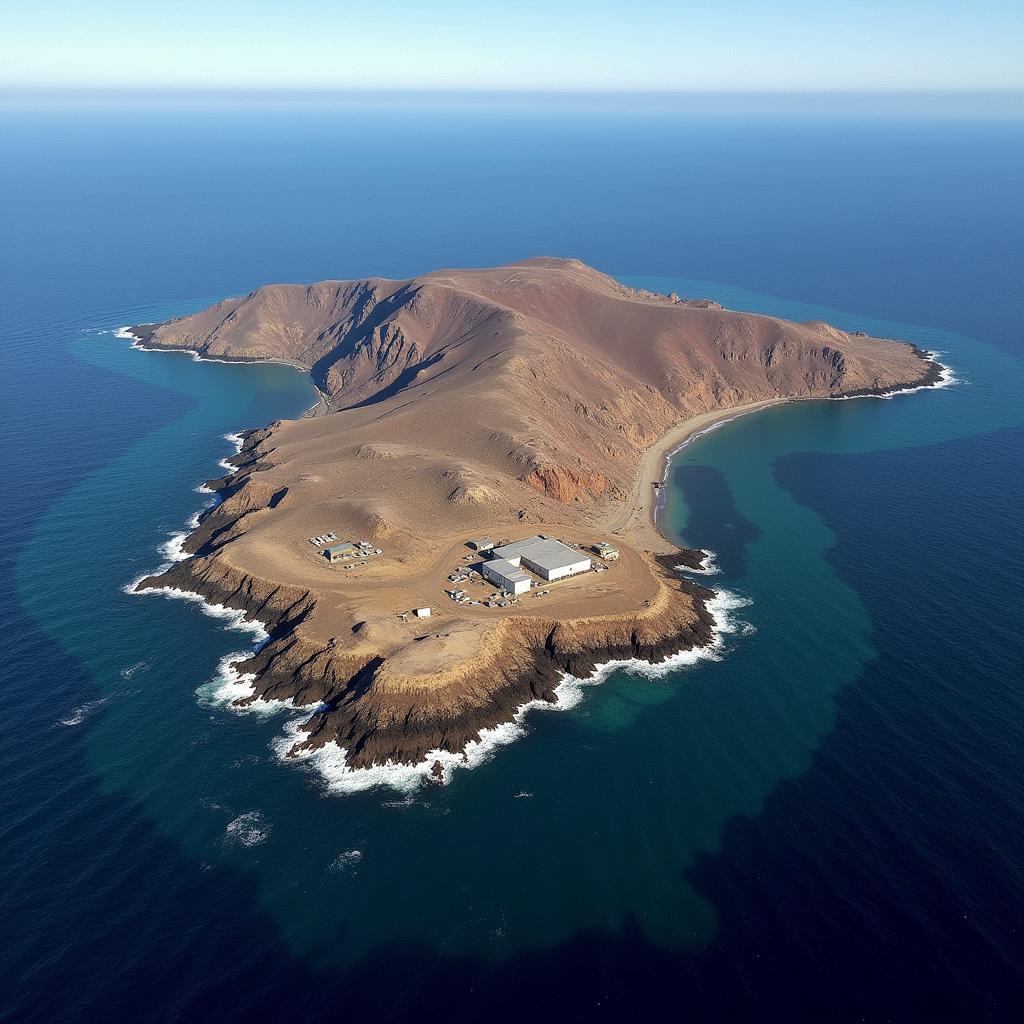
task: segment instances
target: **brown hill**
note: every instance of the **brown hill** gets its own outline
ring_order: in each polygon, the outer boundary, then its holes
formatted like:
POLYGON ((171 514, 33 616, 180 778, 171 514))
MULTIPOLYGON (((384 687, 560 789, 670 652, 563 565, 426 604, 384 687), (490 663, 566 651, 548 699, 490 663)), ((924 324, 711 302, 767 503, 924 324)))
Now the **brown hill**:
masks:
POLYGON ((928 368, 909 346, 852 336, 822 323, 796 324, 769 317, 727 311, 710 302, 688 302, 628 288, 578 261, 540 258, 496 269, 435 272, 405 281, 371 280, 263 287, 245 298, 225 300, 202 312, 157 328, 146 339, 146 345, 187 348, 213 358, 282 360, 309 367, 334 411, 344 410, 344 434, 370 423, 369 444, 425 444, 433 454, 446 450, 457 464, 483 460, 493 472, 528 482, 531 487, 569 502, 629 488, 639 453, 675 423, 698 414, 766 399, 834 396, 853 391, 888 389, 922 377, 928 368))

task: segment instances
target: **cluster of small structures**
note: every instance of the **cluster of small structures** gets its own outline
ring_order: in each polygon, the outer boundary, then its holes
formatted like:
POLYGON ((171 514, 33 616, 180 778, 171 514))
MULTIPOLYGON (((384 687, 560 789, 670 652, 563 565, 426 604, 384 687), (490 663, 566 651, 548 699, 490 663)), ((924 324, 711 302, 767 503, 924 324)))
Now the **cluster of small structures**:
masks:
MULTIPOLYGON (((523 540, 497 544, 489 538, 467 541, 467 547, 484 557, 483 561, 471 564, 475 556, 468 553, 446 578, 453 586, 445 591, 446 596, 456 604, 492 608, 507 608, 518 604, 521 596, 532 590, 535 597, 542 597, 551 593, 550 589, 537 589, 540 581, 551 583, 590 572, 601 573, 608 571, 607 563, 619 560, 619 549, 607 542, 596 543, 588 550, 598 557, 599 564, 581 548, 543 535, 539 535, 523 540), (460 585, 481 587, 486 595, 476 598, 460 585), (488 594, 489 585, 499 588, 488 594)), ((324 552, 330 558, 333 551, 338 550, 337 558, 359 557, 364 548, 373 548, 367 541, 357 545, 339 545, 324 552)), ((400 622, 408 623, 414 618, 426 618, 432 614, 429 606, 396 612, 400 622)))
POLYGON ((327 533, 315 537, 309 538, 309 544, 319 547, 337 540, 337 535, 333 533, 327 533))

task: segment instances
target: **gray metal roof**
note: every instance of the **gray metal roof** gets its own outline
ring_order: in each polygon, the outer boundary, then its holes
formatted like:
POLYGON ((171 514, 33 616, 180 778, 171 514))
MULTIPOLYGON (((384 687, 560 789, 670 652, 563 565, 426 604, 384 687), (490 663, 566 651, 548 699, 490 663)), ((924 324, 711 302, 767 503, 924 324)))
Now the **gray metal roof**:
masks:
POLYGON ((589 559, 587 555, 557 540, 547 539, 538 536, 494 549, 493 554, 499 558, 520 557, 546 571, 552 571, 570 566, 589 559))
POLYGON ((488 570, 493 572, 510 582, 520 582, 524 580, 530 581, 531 577, 525 572, 510 562, 504 559, 498 558, 484 563, 484 567, 488 570))
POLYGON ((513 542, 494 548, 490 553, 493 558, 501 558, 516 557, 520 556, 523 548, 537 542, 541 542, 545 539, 539 535, 523 540, 513 542))

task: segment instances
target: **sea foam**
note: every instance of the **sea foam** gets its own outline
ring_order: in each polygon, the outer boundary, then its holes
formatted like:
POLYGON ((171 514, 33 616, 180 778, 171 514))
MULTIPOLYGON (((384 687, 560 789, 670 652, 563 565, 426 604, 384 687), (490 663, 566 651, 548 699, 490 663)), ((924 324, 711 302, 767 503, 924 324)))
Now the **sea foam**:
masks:
MULTIPOLYGON (((199 527, 202 514, 220 503, 222 499, 216 495, 191 514, 186 521, 187 532, 175 531, 157 549, 165 560, 155 570, 140 575, 121 588, 128 595, 157 594, 198 604, 204 615, 222 620, 228 630, 251 633, 254 647, 249 651, 231 652, 221 658, 215 677, 195 690, 200 703, 207 707, 228 707, 235 711, 251 711, 257 714, 266 715, 297 708, 290 700, 258 700, 243 708, 234 707, 234 701, 253 695, 255 677, 238 671, 233 665, 248 658, 268 641, 269 634, 264 623, 256 619, 247 619, 244 611, 209 601, 200 594, 169 586, 148 588, 142 592, 135 589, 146 578, 159 576, 177 563, 191 557, 184 549, 184 544, 191 531, 199 527)), ((237 454, 242 449, 243 439, 241 433, 230 433, 222 436, 233 445, 237 454)), ((214 493, 201 484, 196 490, 200 493, 214 493)))
POLYGON ((78 707, 66 718, 59 720, 57 724, 64 727, 74 727, 79 725, 86 721, 101 706, 107 702, 110 698, 102 698, 96 700, 84 703, 78 707))
POLYGON ((252 847, 260 844, 265 841, 269 834, 269 826, 260 812, 252 811, 240 815, 226 825, 224 841, 226 845, 240 845, 246 847, 252 847))
POLYGON ((956 377, 954 370, 951 366, 940 361, 938 357, 947 354, 943 352, 926 350, 925 355, 941 367, 940 375, 938 381, 930 384, 924 384, 895 390, 879 395, 861 395, 839 396, 833 400, 839 401, 854 400, 860 398, 868 398, 891 399, 901 395, 910 394, 925 390, 932 390, 945 388, 965 382, 956 377))
POLYGON ((199 605, 202 612, 210 617, 224 620, 225 628, 235 631, 252 633, 258 645, 264 643, 269 637, 265 624, 255 619, 246 619, 244 611, 230 608, 221 604, 210 602, 200 594, 166 586, 149 588, 143 591, 130 591, 141 594, 160 594, 167 597, 188 601, 199 605))
MULTIPOLYGON (((244 441, 241 433, 229 433, 223 435, 223 438, 231 443, 235 449, 234 456, 236 456, 241 452, 244 441)), ((218 465, 231 473, 235 472, 237 468, 229 460, 233 455, 220 460, 218 465)))
MULTIPOLYGON (((135 588, 139 582, 150 576, 157 576, 165 572, 176 563, 183 561, 191 556, 185 551, 184 545, 190 533, 199 528, 203 514, 221 503, 223 499, 204 484, 199 484, 194 489, 198 494, 212 494, 213 498, 191 513, 185 521, 186 531, 173 531, 167 539, 156 548, 165 560, 153 571, 142 574, 131 581, 122 588, 125 593, 132 594, 138 593, 135 588)), ((242 448, 242 438, 240 434, 231 433, 222 436, 236 447, 236 455, 242 448)), ((232 472, 235 467, 227 466, 232 472)), ((192 595, 200 600, 199 595, 192 595)), ((222 459, 221 465, 226 465, 222 459)))
POLYGON ((275 715, 283 711, 296 711, 300 708, 290 699, 259 699, 243 706, 238 706, 234 702, 253 697, 254 691, 255 675, 238 671, 236 664, 252 656, 252 651, 235 651, 225 655, 220 659, 214 678, 197 688, 195 692, 199 705, 208 708, 226 709, 236 713, 244 713, 264 717, 275 715))
POLYGON ((146 345, 126 327, 122 327, 113 332, 115 338, 132 341, 131 348, 138 351, 169 354, 179 354, 189 356, 193 362, 213 363, 227 365, 234 365, 271 364, 288 366, 297 370, 308 372, 308 368, 300 364, 284 360, 267 358, 239 359, 223 359, 201 354, 196 350, 183 347, 172 347, 163 345, 155 346, 146 345))
POLYGON ((356 871, 363 858, 363 852, 358 849, 351 849, 342 852, 329 864, 327 870, 333 873, 339 873, 350 874, 356 871))
POLYGON ((188 537, 189 533, 180 531, 174 533, 163 543, 158 548, 159 553, 166 559, 170 565, 184 560, 189 557, 188 553, 184 551, 184 544, 188 537))
POLYGON ((682 573, 704 575, 717 575, 722 572, 721 568, 717 565, 717 556, 715 552, 707 549, 699 549, 705 556, 700 567, 695 568, 682 564, 675 566, 676 570, 682 573))

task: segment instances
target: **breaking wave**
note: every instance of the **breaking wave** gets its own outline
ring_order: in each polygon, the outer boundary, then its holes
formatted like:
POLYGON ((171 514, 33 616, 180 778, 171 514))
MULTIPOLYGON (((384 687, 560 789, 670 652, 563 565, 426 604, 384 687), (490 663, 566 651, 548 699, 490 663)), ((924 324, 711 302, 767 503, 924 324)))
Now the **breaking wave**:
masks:
POLYGON ((717 575, 722 572, 721 568, 717 565, 717 556, 715 552, 707 549, 700 549, 705 556, 700 567, 696 568, 685 565, 678 565, 674 568, 680 572, 689 574, 710 575, 717 575))
POLYGON ((900 395, 909 394, 925 390, 941 389, 965 382, 956 377, 954 370, 951 366, 941 361, 938 357, 947 354, 943 352, 925 350, 925 355, 931 360, 941 367, 939 380, 933 383, 914 386, 891 391, 880 395, 863 395, 841 396, 834 399, 838 401, 853 400, 859 398, 868 398, 891 399, 900 395))
MULTIPOLYGON (((157 549, 165 560, 153 571, 141 574, 123 586, 122 591, 130 595, 158 593, 168 597, 189 600, 200 605, 202 611, 209 616, 225 620, 226 628, 253 634, 257 647, 267 640, 268 634, 264 624, 254 619, 246 619, 244 612, 208 601, 199 594, 170 587, 156 587, 141 591, 135 589, 144 579, 161 575, 175 564, 190 557, 183 547, 190 533, 199 527, 202 514, 220 503, 220 496, 215 494, 213 498, 191 514, 186 521, 187 531, 175 531, 157 549)), ((237 452, 241 450, 243 439, 239 433, 222 435, 235 446, 237 452)), ((214 493, 203 484, 194 489, 199 493, 214 493)))
POLYGON ((269 636, 264 624, 257 619, 246 619, 245 612, 210 602, 199 594, 172 587, 154 587, 141 591, 134 591, 132 587, 147 576, 142 576, 139 580, 123 588, 129 593, 145 595, 150 594, 160 594, 167 597, 189 601, 199 605, 203 613, 212 618, 223 620, 225 628, 235 631, 252 633, 258 645, 264 643, 269 636))
POLYGON ((163 345, 151 345, 143 344, 139 338, 130 331, 128 327, 122 327, 113 332, 115 338, 132 341, 131 348, 138 351, 157 353, 178 354, 189 356, 193 362, 202 362, 229 365, 252 364, 261 364, 265 363, 288 366, 308 373, 308 368, 298 363, 280 359, 264 358, 244 358, 224 359, 201 354, 193 349, 182 347, 174 347, 163 345))
POLYGON ((243 446, 244 440, 240 433, 229 433, 222 436, 234 446, 235 450, 232 456, 221 459, 218 463, 220 467, 231 473, 235 472, 237 468, 229 461, 233 456, 237 456, 241 451, 243 446))
POLYGON ((184 550, 184 544, 190 534, 185 531, 181 531, 171 534, 169 538, 159 546, 158 551, 171 565, 184 560, 189 557, 188 553, 184 550))
POLYGON ((248 713, 267 718, 284 710, 299 710, 291 699, 282 700, 276 699, 272 700, 260 699, 240 707, 234 702, 254 696, 255 675, 240 672, 235 665, 251 657, 252 651, 235 651, 225 655, 220 659, 214 678, 197 688, 195 693, 200 705, 207 708, 227 709, 237 713, 248 713))

